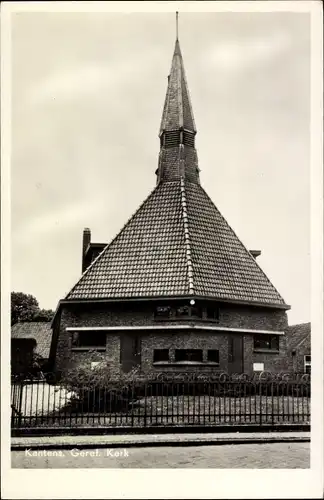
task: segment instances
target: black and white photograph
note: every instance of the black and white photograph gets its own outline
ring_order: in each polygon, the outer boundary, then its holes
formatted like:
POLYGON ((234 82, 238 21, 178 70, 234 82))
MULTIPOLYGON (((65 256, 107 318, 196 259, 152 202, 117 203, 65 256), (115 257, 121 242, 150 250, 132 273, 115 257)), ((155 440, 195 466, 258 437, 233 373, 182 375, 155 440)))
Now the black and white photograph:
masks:
POLYGON ((3 368, 4 377, 2 409, 8 428, 8 474, 6 498, 72 498, 76 494, 68 482, 71 469, 82 469, 85 484, 79 498, 121 498, 126 476, 118 469, 133 469, 132 474, 147 472, 153 493, 123 493, 130 498, 208 498, 197 487, 185 493, 165 485, 161 475, 154 485, 153 470, 178 469, 179 481, 194 481, 195 474, 206 469, 221 481, 221 490, 209 489, 209 498, 257 498, 257 491, 235 485, 235 473, 280 472, 280 481, 272 480, 259 498, 273 498, 274 487, 281 498, 320 498, 323 490, 323 441, 323 382, 322 243, 315 211, 320 219, 322 187, 321 136, 314 108, 321 109, 320 41, 315 43, 314 17, 322 18, 320 2, 74 2, 62 2, 5 2, 2 23, 2 144, 2 219, 7 227, 2 227, 2 313, 8 306, 8 314, 2 318, 3 368), (40 476, 48 470, 67 479, 60 486, 60 494, 46 490, 46 482, 23 487, 18 478, 27 478, 31 469, 40 476), (85 478, 98 469, 116 482, 115 488, 99 495, 85 478), (294 471, 297 482, 284 480, 294 471), (320 71, 316 86, 314 68, 320 71))

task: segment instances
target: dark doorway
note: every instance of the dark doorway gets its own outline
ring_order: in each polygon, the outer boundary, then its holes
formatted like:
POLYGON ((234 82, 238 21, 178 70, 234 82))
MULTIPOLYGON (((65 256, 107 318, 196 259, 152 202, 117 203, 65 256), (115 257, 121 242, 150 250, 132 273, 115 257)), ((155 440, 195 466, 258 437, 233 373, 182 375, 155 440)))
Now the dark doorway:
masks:
POLYGON ((243 335, 233 335, 235 334, 229 336, 229 354, 228 359, 229 373, 243 373, 243 335))
POLYGON ((121 366, 123 371, 127 372, 131 371, 134 367, 140 366, 141 360, 141 340, 139 336, 135 334, 122 334, 121 337, 120 356, 121 366))

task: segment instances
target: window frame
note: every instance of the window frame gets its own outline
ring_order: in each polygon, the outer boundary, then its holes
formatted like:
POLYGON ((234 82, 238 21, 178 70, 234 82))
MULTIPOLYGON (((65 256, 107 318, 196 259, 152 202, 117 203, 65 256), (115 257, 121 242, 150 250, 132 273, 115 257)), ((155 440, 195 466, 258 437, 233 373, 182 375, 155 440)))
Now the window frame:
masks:
POLYGON ((309 354, 305 355, 304 356, 304 373, 308 373, 309 374, 311 373, 311 355, 309 354), (310 372, 307 371, 307 369, 309 366, 310 372), (306 358, 310 358, 309 360, 306 360, 306 358))
POLYGON ((208 305, 199 302, 194 304, 194 305, 183 303, 172 305, 159 305, 155 307, 153 315, 155 321, 179 321, 183 320, 188 321, 189 320, 195 321, 219 323, 220 319, 220 309, 218 305, 208 305))
POLYGON ((167 320, 171 318, 172 316, 172 310, 171 306, 157 306, 154 311, 154 319, 161 320, 167 320), (159 312, 162 313, 163 309, 166 313, 167 314, 159 314, 159 312))
POLYGON ((92 331, 79 331, 71 332, 71 351, 89 351, 93 350, 98 351, 106 351, 107 347, 107 333, 103 331, 94 330, 92 331), (84 336, 91 338, 94 333, 102 335, 102 339, 105 339, 104 345, 99 344, 87 345, 81 345, 80 339, 84 336), (74 337, 76 337, 76 343, 74 343, 74 337))
POLYGON ((163 363, 163 364, 171 362, 170 361, 170 349, 168 348, 158 348, 153 350, 153 364, 158 364, 163 363), (155 354, 157 351, 162 352, 162 351, 166 351, 167 353, 167 359, 163 360, 156 360, 155 358, 155 354))
POLYGON ((253 337, 253 348, 254 352, 277 353, 281 352, 280 351, 280 340, 278 335, 270 334, 255 334, 253 337), (267 342, 267 338, 269 343, 269 347, 263 343, 267 342), (274 340, 276 345, 274 348, 273 346, 274 340))
POLYGON ((174 352, 175 359, 175 363, 184 364, 189 363, 187 364, 196 363, 203 364, 204 362, 203 349, 199 349, 195 348, 191 349, 187 349, 175 349, 175 354, 174 352), (182 353, 186 353, 185 359, 177 359, 179 356, 180 351, 182 353), (198 357, 202 359, 190 359, 193 357, 197 354, 198 356, 198 353, 202 355, 198 357))
POLYGON ((220 309, 217 305, 215 306, 211 305, 207 305, 204 309, 205 309, 205 318, 204 318, 206 321, 219 322, 220 318, 220 309), (208 312, 212 311, 212 314, 210 315, 209 316, 208 312))
POLYGON ((220 362, 219 361, 219 349, 207 349, 207 363, 212 363, 219 366, 220 362), (217 353, 217 361, 213 360, 214 359, 209 359, 211 351, 217 353))

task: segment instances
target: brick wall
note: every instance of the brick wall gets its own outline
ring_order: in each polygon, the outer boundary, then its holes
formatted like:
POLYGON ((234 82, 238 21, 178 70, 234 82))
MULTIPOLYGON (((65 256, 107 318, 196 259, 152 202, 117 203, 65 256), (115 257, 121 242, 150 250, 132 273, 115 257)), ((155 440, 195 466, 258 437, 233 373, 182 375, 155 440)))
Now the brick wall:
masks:
POLYGON ((304 372, 304 355, 311 355, 311 346, 310 335, 298 346, 297 346, 295 350, 296 352, 294 356, 292 353, 292 349, 288 350, 288 354, 289 368, 292 371, 300 373, 304 372))
POLYGON ((244 371, 247 373, 253 373, 253 363, 264 363, 264 370, 267 371, 274 372, 287 371, 289 367, 287 354, 286 343, 286 336, 279 336, 279 354, 273 353, 266 353, 254 352, 253 347, 253 336, 249 335, 244 335, 244 371))
POLYGON ((174 363, 174 349, 201 349, 206 351, 208 349, 215 349, 219 350, 220 366, 215 368, 215 366, 194 366, 186 365, 186 371, 196 371, 200 369, 206 371, 218 369, 217 370, 227 371, 228 349, 228 339, 226 335, 219 333, 195 333, 197 332, 185 333, 181 332, 175 333, 167 333, 163 332, 158 334, 152 333, 143 336, 141 344, 142 348, 141 371, 145 372, 154 371, 183 371, 184 367, 180 365, 171 367, 152 364, 153 358, 153 353, 154 349, 166 348, 170 349, 170 361, 174 363))
MULTIPOLYGON (((81 307, 76 305, 63 306, 60 323, 56 349, 56 369, 60 371, 86 357, 86 352, 70 351, 70 334, 66 331, 66 327, 79 327, 147 325, 157 324, 153 317, 156 303, 134 302, 127 303, 94 305, 85 304, 81 307)), ((141 362, 142 370, 152 370, 153 348, 185 348, 220 349, 220 369, 228 371, 228 335, 221 332, 179 332, 171 333, 163 330, 156 333, 141 333, 142 358, 141 362)), ((287 316, 284 310, 274 311, 269 309, 246 306, 238 306, 231 304, 224 304, 221 308, 220 319, 216 326, 285 331, 287 324, 287 316)), ((251 373, 253 362, 263 362, 265 370, 274 371, 287 370, 286 344, 285 337, 280 337, 280 354, 258 353, 253 353, 253 336, 244 334, 244 363, 243 370, 247 373, 251 373)), ((107 333, 107 360, 117 373, 120 368, 120 335, 115 333, 107 333)), ((176 324, 175 321, 159 321, 160 325, 176 324)), ((176 366, 171 368, 177 370, 176 366)), ((205 326, 209 324, 204 322, 205 326)))

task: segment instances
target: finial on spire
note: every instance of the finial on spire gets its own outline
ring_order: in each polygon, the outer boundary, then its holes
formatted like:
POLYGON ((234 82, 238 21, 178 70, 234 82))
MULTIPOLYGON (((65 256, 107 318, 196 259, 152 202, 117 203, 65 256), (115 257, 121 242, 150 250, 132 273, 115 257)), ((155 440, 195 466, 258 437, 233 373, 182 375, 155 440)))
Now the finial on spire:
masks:
POLYGON ((178 40, 178 10, 176 13, 176 40, 178 40))

